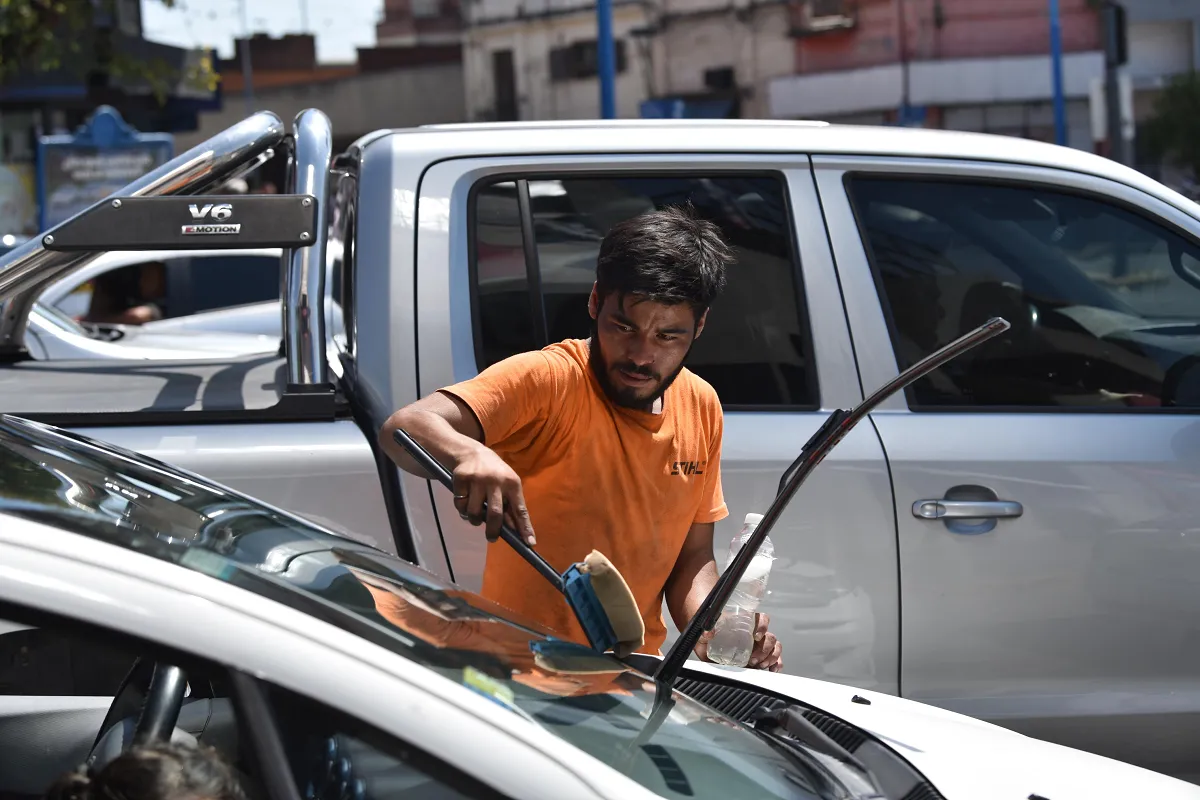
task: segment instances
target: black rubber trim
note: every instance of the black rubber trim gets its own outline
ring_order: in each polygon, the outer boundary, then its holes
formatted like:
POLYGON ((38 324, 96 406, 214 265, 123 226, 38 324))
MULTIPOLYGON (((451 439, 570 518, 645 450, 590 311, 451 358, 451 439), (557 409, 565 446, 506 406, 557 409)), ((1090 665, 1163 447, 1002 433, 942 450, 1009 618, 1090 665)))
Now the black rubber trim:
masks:
POLYGON ((387 415, 372 406, 367 393, 358 391, 357 365, 352 358, 343 358, 344 378, 347 389, 349 411, 354 421, 366 440, 374 458, 394 543, 399 557, 414 564, 418 564, 413 532, 409 525, 402 494, 398 469, 380 446, 377 433, 387 415))
POLYGON ((539 349, 549 344, 548 324, 546 319, 539 258, 532 214, 528 180, 519 178, 516 182, 518 201, 518 208, 526 270, 527 284, 533 316, 535 341, 539 349))
MULTIPOLYGON (((412 289, 413 311, 413 357, 414 379, 417 397, 423 397, 420 348, 421 334, 420 282, 421 272, 418 265, 414 264, 412 289)), ((445 530, 442 525, 434 493, 432 481, 426 479, 425 486, 442 550, 451 583, 455 581, 454 565, 450 553, 445 530)), ((476 354, 481 346, 479 326, 474 323, 476 313, 475 294, 473 288, 469 293, 472 305, 472 327, 476 354)), ((468 232, 469 273, 472 287, 477 276, 474 270, 473 228, 469 227, 468 232)), ((416 184, 416 197, 420 199, 426 177, 433 164, 427 164, 418 176, 416 184)), ((419 252, 420 241, 418 224, 412 227, 412 244, 414 256, 419 252)), ((471 208, 474 196, 472 187, 468 203, 468 226, 472 226, 471 208)), ((399 484, 399 466, 392 470, 399 484)), ((419 219, 420 211, 419 201, 416 213, 419 219)), ((404 496, 398 487, 399 497, 404 496)), ((419 563, 414 557, 413 563, 419 563)))
POLYGON ((259 778, 270 800, 300 800, 300 794, 294 780, 276 722, 265 697, 262 687, 255 679, 238 670, 229 670, 235 712, 247 732, 260 770, 259 778))
POLYGON ((60 427, 100 427, 219 424, 267 422, 327 422, 351 417, 349 403, 335 391, 326 388, 318 391, 286 391, 275 405, 263 409, 161 410, 143 409, 128 411, 63 412, 5 411, 6 414, 60 427))

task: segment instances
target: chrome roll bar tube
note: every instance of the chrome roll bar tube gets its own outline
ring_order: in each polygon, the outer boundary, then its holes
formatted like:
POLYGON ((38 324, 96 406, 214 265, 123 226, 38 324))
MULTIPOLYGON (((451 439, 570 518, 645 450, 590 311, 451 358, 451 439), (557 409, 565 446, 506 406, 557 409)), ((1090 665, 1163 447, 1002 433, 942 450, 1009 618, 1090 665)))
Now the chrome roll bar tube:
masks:
POLYGON ((326 340, 326 254, 329 229, 330 179, 333 147, 331 123, 326 114, 316 109, 308 109, 298 114, 294 122, 294 151, 289 165, 288 192, 311 195, 317 199, 317 213, 312 245, 284 251, 283 309, 288 388, 292 392, 325 391, 329 386, 326 340))

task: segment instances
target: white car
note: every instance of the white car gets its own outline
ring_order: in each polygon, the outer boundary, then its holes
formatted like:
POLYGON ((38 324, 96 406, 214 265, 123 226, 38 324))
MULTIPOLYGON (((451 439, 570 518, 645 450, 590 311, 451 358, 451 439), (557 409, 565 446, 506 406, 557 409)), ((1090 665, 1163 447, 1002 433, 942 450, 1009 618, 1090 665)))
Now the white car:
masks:
MULTIPOLYGON (((277 344, 282 335, 282 310, 280 300, 280 248, 249 248, 245 249, 195 250, 112 251, 102 254, 82 268, 51 284, 39 297, 39 303, 56 309, 77 320, 87 313, 91 297, 91 282, 99 276, 112 271, 152 263, 164 264, 165 270, 165 317, 136 327, 153 334, 191 334, 195 332, 273 337, 277 344)), ((326 291, 326 308, 331 332, 341 330, 341 313, 337 291, 326 291)), ((332 285, 335 275, 331 262, 326 279, 332 285)))
POLYGON ((96 768, 136 739, 197 739, 215 747, 237 766, 253 796, 283 800, 315 799, 508 798, 515 800, 682 798, 957 800, 1200 798, 1200 786, 1034 739, 980 721, 892 696, 784 674, 721 668, 691 660, 673 691, 649 677, 655 656, 620 660, 548 636, 543 629, 405 562, 164 463, 42 424, 0 415, 0 723, 0 797, 36 798, 57 775, 86 761, 96 768))
POLYGON ((203 251, 183 250, 144 250, 112 251, 101 254, 84 266, 49 285, 39 296, 40 303, 58 308, 70 316, 80 318, 87 312, 91 296, 91 282, 101 275, 120 269, 150 264, 162 264, 165 268, 164 302, 168 319, 234 306, 271 301, 278 304, 281 281, 281 251, 278 247, 203 251))
POLYGON ((278 353, 281 339, 261 334, 218 331, 184 331, 160 330, 148 326, 80 323, 55 307, 37 303, 29 315, 26 343, 32 357, 38 360, 104 359, 187 360, 246 355, 278 353))

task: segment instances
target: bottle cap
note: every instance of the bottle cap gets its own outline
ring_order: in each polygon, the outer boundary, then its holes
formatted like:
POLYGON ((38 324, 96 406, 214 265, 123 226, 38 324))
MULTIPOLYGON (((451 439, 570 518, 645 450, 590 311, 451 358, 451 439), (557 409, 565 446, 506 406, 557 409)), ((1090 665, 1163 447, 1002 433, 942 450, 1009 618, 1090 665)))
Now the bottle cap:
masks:
POLYGON ((745 517, 744 524, 751 524, 756 525, 761 522, 763 518, 763 514, 753 513, 748 513, 745 517))

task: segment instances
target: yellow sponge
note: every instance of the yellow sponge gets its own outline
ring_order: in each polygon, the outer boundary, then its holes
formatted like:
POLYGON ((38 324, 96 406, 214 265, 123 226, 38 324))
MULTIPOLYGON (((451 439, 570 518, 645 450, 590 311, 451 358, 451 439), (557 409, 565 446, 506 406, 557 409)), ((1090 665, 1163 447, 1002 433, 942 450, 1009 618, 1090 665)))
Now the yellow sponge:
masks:
POLYGON ((579 567, 580 572, 590 575, 592 587, 597 599, 604 609, 618 641, 612 651, 619 659, 628 656, 643 646, 645 639, 645 626, 634 596, 622 576, 608 558, 594 549, 579 567))

